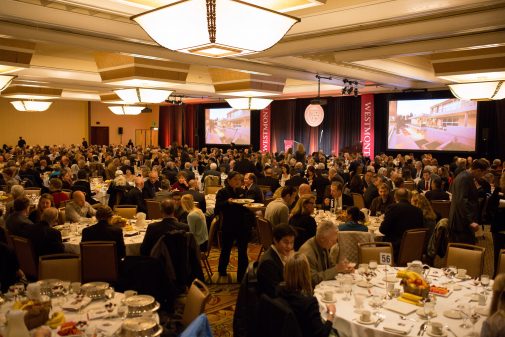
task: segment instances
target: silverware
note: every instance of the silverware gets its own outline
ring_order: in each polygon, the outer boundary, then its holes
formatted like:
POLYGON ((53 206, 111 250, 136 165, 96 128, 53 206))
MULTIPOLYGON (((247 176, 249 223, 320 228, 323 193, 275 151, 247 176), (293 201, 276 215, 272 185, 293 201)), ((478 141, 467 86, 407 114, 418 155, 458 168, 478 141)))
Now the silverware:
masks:
POLYGON ((427 322, 423 322, 425 323, 422 323, 419 330, 417 334, 417 336, 421 336, 421 333, 425 330, 423 329, 427 326, 427 322))
POLYGON ((414 322, 419 322, 415 319, 406 317, 405 315, 399 315, 400 319, 403 320, 408 320, 414 322))
POLYGON ((379 325, 384 319, 383 317, 379 317, 377 321, 375 322, 374 326, 376 327, 380 326, 379 325))
POLYGON ((421 331, 421 336, 423 336, 426 331, 428 327, 427 323, 423 328, 422 333, 421 331))
POLYGON ((453 333, 451 334, 455 337, 458 337, 453 330, 451 330, 449 326, 445 326, 447 331, 451 333, 453 333))

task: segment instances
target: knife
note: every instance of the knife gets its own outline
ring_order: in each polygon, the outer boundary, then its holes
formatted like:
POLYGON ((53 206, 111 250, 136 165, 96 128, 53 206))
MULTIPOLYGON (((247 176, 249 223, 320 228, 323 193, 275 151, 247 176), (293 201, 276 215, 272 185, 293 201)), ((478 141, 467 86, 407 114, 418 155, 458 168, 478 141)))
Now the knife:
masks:
POLYGON ((427 323, 423 328, 421 335, 422 337, 426 331, 428 327, 427 323))
POLYGON ((423 324, 421 325, 418 333, 417 336, 421 336, 421 333, 425 330, 423 330, 427 324, 427 322, 423 322, 425 323, 421 323, 423 324))
POLYGON ((381 317, 375 322, 374 326, 377 327, 378 327, 380 323, 385 319, 381 317))

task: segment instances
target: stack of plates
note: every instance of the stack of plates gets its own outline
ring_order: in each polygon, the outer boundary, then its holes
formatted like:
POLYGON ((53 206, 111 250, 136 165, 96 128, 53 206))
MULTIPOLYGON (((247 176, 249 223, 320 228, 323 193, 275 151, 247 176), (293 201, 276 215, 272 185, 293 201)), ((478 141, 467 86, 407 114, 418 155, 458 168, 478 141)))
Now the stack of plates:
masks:
POLYGON ((105 290, 109 288, 109 283, 105 282, 92 282, 82 285, 81 290, 84 294, 94 300, 97 299, 101 299, 105 297, 105 290))
POLYGON ((158 336, 162 333, 163 329, 161 326, 159 326, 155 320, 151 318, 139 317, 129 318, 124 321, 121 328, 121 333, 120 333, 122 337, 154 337, 158 336))
POLYGON ((159 303, 155 301, 154 297, 147 295, 137 295, 126 298, 123 303, 128 307, 128 317, 134 317, 141 316, 145 312, 153 312, 157 311, 160 307, 159 303))

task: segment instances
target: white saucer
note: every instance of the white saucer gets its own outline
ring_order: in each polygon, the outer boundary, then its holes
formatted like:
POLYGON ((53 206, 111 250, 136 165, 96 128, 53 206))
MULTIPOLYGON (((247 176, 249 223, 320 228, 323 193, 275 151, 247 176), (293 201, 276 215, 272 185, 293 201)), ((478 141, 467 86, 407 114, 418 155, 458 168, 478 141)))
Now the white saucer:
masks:
POLYGON ((457 310, 450 309, 445 311, 444 310, 443 314, 445 317, 453 319, 462 319, 462 317, 461 312, 457 310))
POLYGON ((357 282, 356 285, 363 288, 369 288, 373 287, 373 284, 367 282, 362 280, 362 281, 357 282))
POLYGON ((323 298, 321 298, 321 302, 330 304, 335 303, 338 301, 334 298, 335 299, 328 301, 330 300, 326 300, 323 298))
POLYGON ((384 277, 382 280, 382 281, 390 283, 395 283, 399 281, 399 279, 394 276, 390 276, 388 277, 384 277))
POLYGON ((463 276, 463 277, 457 275, 454 277, 460 280, 468 280, 472 278, 468 275, 463 276))
POLYGON ((427 334, 432 337, 446 337, 447 335, 447 334, 444 330, 442 334, 435 334, 428 330, 426 330, 427 334))
MULTIPOLYGON (((422 308, 420 308, 416 310, 416 314, 420 316, 421 318, 426 319, 427 319, 425 314, 424 313, 424 309, 422 308)), ((435 312, 432 316, 431 318, 437 317, 438 314, 435 312)))
POLYGON ((370 321, 363 321, 359 318, 361 317, 356 318, 356 321, 361 324, 366 325, 370 325, 376 323, 377 319, 377 317, 373 315, 372 316, 370 321))

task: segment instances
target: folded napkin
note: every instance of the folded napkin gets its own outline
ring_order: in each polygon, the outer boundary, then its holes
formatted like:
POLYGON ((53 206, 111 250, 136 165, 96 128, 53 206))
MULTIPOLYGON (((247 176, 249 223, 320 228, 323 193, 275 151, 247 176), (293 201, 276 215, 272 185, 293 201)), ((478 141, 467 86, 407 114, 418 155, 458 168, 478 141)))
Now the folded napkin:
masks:
POLYGON ((398 301, 390 301, 386 303, 383 307, 391 311, 399 313, 405 315, 407 315, 417 310, 418 308, 417 306, 410 304, 402 302, 400 302, 400 298, 398 298, 398 301))
POLYGON ((86 306, 91 302, 91 298, 87 297, 75 298, 77 297, 72 297, 69 301, 62 305, 62 309, 72 311, 77 311, 86 306))
POLYGON ((383 327, 385 331, 397 334, 404 335, 408 335, 412 328, 412 326, 413 325, 400 322, 392 322, 388 323, 385 323, 383 327))
POLYGON ((121 328, 122 322, 121 320, 98 320, 100 321, 95 321, 91 324, 90 325, 91 328, 95 328, 100 331, 106 336, 112 336, 121 328))

